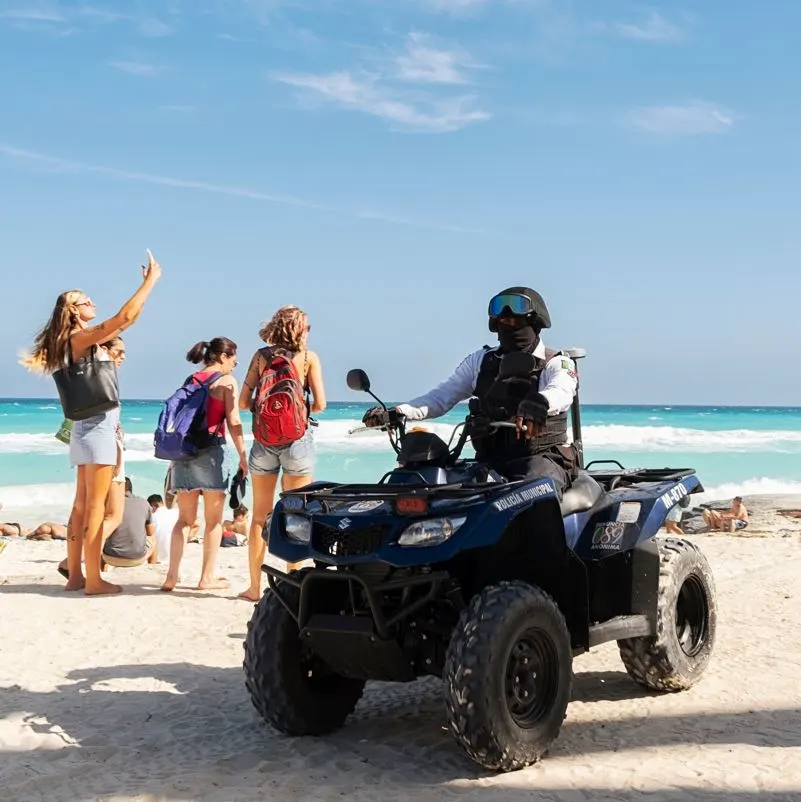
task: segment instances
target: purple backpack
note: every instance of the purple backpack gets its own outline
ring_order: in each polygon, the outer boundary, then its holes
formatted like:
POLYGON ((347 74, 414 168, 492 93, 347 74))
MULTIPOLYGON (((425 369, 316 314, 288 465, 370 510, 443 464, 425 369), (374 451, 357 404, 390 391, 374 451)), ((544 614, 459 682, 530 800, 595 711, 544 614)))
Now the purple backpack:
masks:
POLYGON ((199 450, 212 444, 212 438, 208 431, 206 408, 210 385, 224 374, 216 372, 209 377, 201 381, 192 376, 165 401, 154 434, 154 450, 156 459, 175 461, 183 461, 191 459, 196 456, 199 450))

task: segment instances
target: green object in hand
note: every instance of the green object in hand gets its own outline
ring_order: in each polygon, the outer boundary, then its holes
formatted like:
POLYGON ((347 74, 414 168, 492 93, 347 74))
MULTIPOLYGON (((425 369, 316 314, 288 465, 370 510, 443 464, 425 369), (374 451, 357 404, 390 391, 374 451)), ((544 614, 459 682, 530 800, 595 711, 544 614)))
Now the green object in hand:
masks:
POLYGON ((56 439, 66 444, 70 443, 73 421, 65 418, 62 423, 58 431, 55 435, 56 439))

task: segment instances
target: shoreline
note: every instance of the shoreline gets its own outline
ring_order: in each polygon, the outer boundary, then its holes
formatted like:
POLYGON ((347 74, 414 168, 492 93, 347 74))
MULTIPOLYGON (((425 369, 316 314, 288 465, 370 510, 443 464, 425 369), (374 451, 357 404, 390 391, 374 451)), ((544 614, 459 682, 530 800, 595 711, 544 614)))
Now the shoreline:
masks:
MULTIPOLYGON (((793 493, 786 494, 743 494, 743 500, 749 513, 750 521, 748 527, 735 533, 731 537, 755 537, 786 536, 801 532, 801 519, 794 519, 781 514, 781 510, 801 510, 801 495, 793 493)), ((51 522, 65 524, 69 514, 69 507, 59 507, 63 518, 53 517, 45 521, 40 514, 33 514, 30 507, 16 507, 12 505, 4 505, 0 512, 0 522, 18 522, 22 527, 31 529, 42 523, 51 522)), ((693 518, 698 518, 702 507, 728 508, 731 498, 706 499, 683 512, 683 521, 693 518)), ((690 532, 686 535, 693 537, 701 534, 715 536, 720 533, 702 531, 690 532)))

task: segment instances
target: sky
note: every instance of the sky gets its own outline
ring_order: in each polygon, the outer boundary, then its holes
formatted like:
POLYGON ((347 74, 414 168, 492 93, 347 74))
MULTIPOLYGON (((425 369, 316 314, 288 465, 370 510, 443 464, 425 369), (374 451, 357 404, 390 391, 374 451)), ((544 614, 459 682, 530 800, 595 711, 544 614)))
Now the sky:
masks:
POLYGON ((309 346, 320 354, 329 399, 363 401, 344 384, 348 368, 363 367, 380 396, 401 402, 444 379, 467 353, 496 340, 487 329, 486 302, 505 286, 529 285, 545 295, 554 325, 543 334, 549 347, 582 346, 581 397, 587 403, 801 405, 799 316, 801 236, 801 108, 797 88, 801 4, 790 0, 697 0, 657 5, 621 0, 144 0, 132 2, 0 0, 0 241, 5 304, 0 319, 0 396, 54 397, 53 379, 29 375, 16 360, 48 317, 58 293, 78 286, 96 301, 100 317, 113 315, 138 286, 147 247, 162 264, 163 274, 136 325, 125 334, 129 357, 119 377, 124 398, 165 398, 190 372, 184 354, 195 341, 227 335, 240 345, 240 381, 262 325, 280 305, 295 303, 307 311, 312 328, 309 346))

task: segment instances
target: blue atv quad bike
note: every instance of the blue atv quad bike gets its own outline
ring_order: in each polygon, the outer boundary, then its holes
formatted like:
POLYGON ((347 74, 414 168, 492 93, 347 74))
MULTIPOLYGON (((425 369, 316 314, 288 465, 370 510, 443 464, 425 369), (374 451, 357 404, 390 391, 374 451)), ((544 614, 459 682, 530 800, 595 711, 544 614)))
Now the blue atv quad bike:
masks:
MULTIPOLYGON (((715 637, 716 607, 713 577, 704 554, 689 540, 656 536, 671 508, 703 487, 692 469, 626 469, 613 459, 583 467, 560 499, 550 478, 509 482, 485 465, 459 456, 472 430, 515 425, 481 420, 473 404, 453 449, 431 431, 407 429, 395 411, 385 411, 384 424, 400 463, 374 484, 315 483, 281 495, 265 533, 271 555, 291 563, 312 559, 315 565, 288 574, 264 564, 269 584, 248 625, 244 662, 246 684, 255 707, 266 721, 288 736, 323 735, 340 728, 355 708, 368 680, 410 682, 428 674, 442 679, 449 730, 468 756, 483 767, 508 772, 540 760, 559 733, 571 694, 573 658, 602 643, 616 640, 625 669, 638 684, 660 691, 681 691, 697 682, 708 665, 715 637)), ((525 375, 532 366, 518 354, 504 358, 500 376, 525 375)), ((572 407, 573 443, 583 465, 578 397, 572 407)), ((349 388, 371 393, 366 373, 354 369, 347 376, 349 388)))

